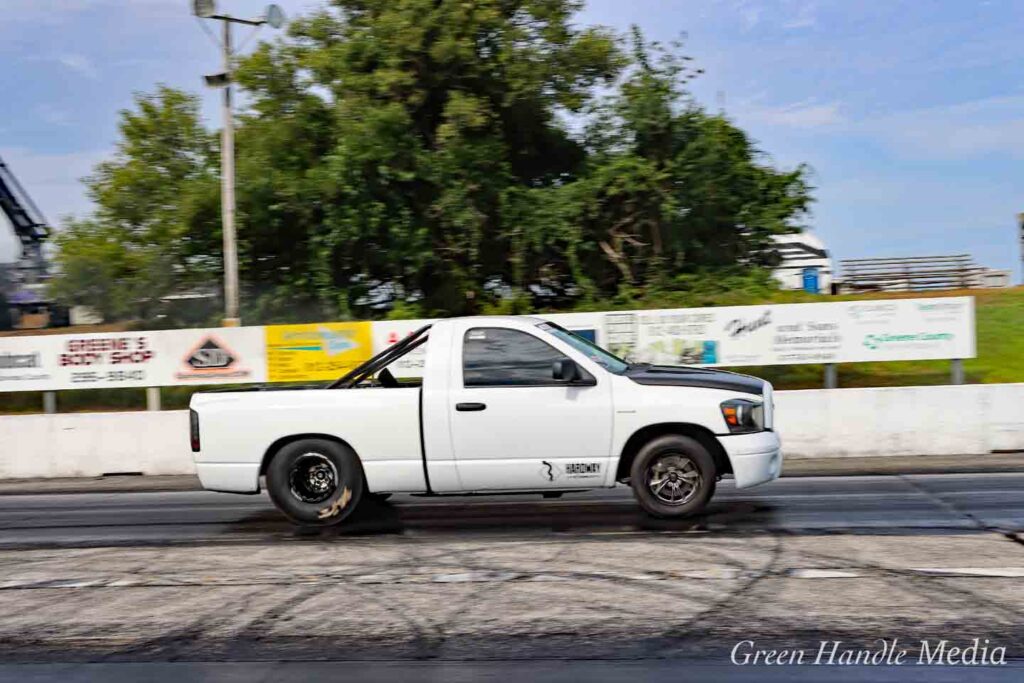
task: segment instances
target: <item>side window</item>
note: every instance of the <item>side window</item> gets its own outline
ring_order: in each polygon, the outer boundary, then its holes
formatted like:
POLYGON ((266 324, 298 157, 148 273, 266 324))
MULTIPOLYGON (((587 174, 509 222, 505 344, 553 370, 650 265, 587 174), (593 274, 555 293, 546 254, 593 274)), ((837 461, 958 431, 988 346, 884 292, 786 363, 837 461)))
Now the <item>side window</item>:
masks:
POLYGON ((538 338, 521 331, 501 328, 472 328, 465 333, 463 343, 463 374, 465 387, 496 386, 528 386, 561 384, 552 378, 552 365, 554 361, 567 358, 566 356, 538 338))

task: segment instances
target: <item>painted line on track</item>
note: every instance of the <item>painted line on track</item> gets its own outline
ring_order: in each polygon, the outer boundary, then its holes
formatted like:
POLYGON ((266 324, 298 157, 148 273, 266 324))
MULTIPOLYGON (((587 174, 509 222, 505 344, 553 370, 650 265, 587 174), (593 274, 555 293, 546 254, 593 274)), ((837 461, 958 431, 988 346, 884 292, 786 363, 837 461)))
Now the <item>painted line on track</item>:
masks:
POLYGON ((766 571, 725 568, 693 570, 644 572, 617 572, 503 571, 471 570, 451 572, 393 573, 388 571, 360 574, 329 573, 298 576, 286 575, 247 576, 241 579, 230 577, 198 577, 169 575, 144 577, 129 577, 119 576, 8 580, 0 583, 0 591, 126 588, 183 587, 349 584, 359 585, 406 584, 498 583, 519 582, 540 583, 588 580, 642 582, 693 580, 701 581, 744 580, 754 578, 773 578, 808 580, 857 579, 882 575, 933 578, 996 578, 1015 579, 1024 578, 1024 567, 922 567, 873 569, 840 567, 809 567, 805 568, 785 568, 766 571))

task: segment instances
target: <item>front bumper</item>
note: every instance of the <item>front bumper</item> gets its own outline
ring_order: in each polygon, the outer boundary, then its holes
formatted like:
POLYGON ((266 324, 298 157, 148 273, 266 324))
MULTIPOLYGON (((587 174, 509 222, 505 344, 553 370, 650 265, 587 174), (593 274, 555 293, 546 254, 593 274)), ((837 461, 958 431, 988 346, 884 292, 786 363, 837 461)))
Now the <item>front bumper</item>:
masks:
POLYGON ((781 473, 783 458, 779 436, 774 431, 765 431, 752 434, 721 435, 717 437, 729 458, 737 488, 746 488, 770 481, 779 477, 781 473))

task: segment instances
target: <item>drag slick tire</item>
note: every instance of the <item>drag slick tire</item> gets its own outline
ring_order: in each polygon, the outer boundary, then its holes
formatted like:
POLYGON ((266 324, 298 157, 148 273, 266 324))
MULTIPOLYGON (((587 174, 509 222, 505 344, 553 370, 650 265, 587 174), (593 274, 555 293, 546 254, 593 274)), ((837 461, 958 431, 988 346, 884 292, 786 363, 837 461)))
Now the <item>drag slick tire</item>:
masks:
POLYGON ((713 458, 697 440, 681 435, 666 435, 652 440, 642 447, 631 465, 630 483, 636 498, 643 509, 653 516, 661 518, 679 518, 698 513, 704 508, 714 492, 717 476, 717 471, 713 458))
POLYGON ((346 519, 360 503, 365 489, 363 472, 357 456, 351 449, 340 443, 323 439, 303 439, 286 444, 273 457, 266 471, 267 490, 276 507, 292 521, 303 526, 332 526, 346 519))

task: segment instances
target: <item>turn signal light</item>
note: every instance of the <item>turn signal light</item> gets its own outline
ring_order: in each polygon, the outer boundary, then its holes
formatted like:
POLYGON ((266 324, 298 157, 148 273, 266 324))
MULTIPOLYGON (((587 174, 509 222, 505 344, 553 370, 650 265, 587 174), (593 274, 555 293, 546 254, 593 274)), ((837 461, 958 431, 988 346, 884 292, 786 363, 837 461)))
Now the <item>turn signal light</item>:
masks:
POLYGON ((744 399, 732 399, 721 403, 722 415, 730 433, 752 433, 764 430, 764 411, 762 403, 744 399))

